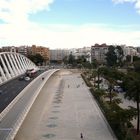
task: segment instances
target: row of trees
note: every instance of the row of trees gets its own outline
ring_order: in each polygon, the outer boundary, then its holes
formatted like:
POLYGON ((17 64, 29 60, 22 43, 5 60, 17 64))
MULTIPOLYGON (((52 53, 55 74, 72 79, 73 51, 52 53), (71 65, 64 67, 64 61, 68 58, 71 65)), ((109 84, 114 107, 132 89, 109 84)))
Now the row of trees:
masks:
MULTIPOLYGON (((103 64, 106 65, 109 67, 121 67, 125 66, 127 67, 131 65, 132 67, 131 58, 132 56, 128 55, 129 56, 124 57, 124 53, 122 48, 120 47, 122 46, 116 46, 110 45, 108 49, 108 52, 104 55, 106 55, 105 60, 106 58, 106 62, 103 64)), ((79 56, 77 57, 79 58, 75 58, 75 57, 71 52, 71 54, 63 59, 63 61, 65 64, 69 64, 73 67, 82 67, 82 66, 90 69, 93 68, 97 68, 100 64, 101 66, 101 62, 98 62, 96 59, 91 62, 91 63, 87 61, 88 56, 83 56, 85 55, 79 56)), ((136 56, 133 56, 133 59, 134 62, 140 61, 140 58, 136 56)))
POLYGON ((117 84, 121 86, 125 91, 125 98, 126 98, 135 102, 136 102, 137 106, 137 134, 139 134, 139 129, 140 131, 139 125, 140 121, 139 123, 140 115, 139 117, 140 113, 139 107, 140 99, 140 68, 139 70, 140 64, 138 60, 135 64, 134 62, 134 69, 130 71, 130 70, 125 74, 115 69, 102 68, 98 68, 100 69, 98 70, 100 74, 101 75, 108 81, 109 85, 109 93, 110 103, 112 103, 113 93, 112 93, 114 85, 118 85, 117 84), (118 80, 123 82, 120 83, 117 83, 118 80))
POLYGON ((69 56, 64 58, 63 60, 66 65, 71 65, 73 67, 82 68, 83 67, 91 69, 93 66, 91 65, 93 64, 88 61, 87 60, 87 56, 82 55, 77 58, 75 58, 75 56, 71 53, 69 56))
POLYGON ((86 70, 84 73, 85 77, 94 79, 96 76, 96 80, 93 82, 98 83, 91 87, 91 92, 96 99, 97 99, 99 103, 102 108, 103 112, 107 119, 110 125, 114 131, 119 140, 124 140, 126 136, 127 130, 128 128, 132 126, 131 122, 129 121, 133 119, 134 115, 136 115, 136 111, 134 108, 122 109, 119 105, 120 102, 121 104, 121 99, 117 97, 117 95, 113 90, 113 86, 116 85, 118 79, 121 80, 123 74, 112 68, 108 69, 107 67, 102 67, 97 70, 89 71, 87 72, 86 70), (103 77, 108 81, 109 87, 107 91, 102 89, 98 85, 101 81, 101 76, 103 79, 103 77), (98 77, 98 81, 97 78, 97 76, 98 77), (90 78, 89 76, 90 74, 90 78), (99 78, 98 76, 99 75, 99 78))
POLYGON ((45 61, 43 57, 39 54, 34 54, 36 55, 29 55, 28 58, 37 65, 43 65, 43 64, 45 61))
POLYGON ((139 133, 139 129, 140 131, 139 125, 140 121, 139 123, 140 115, 140 110, 139 106, 140 100, 140 73, 138 73, 135 71, 131 72, 128 72, 125 76, 123 82, 124 85, 123 85, 126 91, 125 95, 125 99, 126 98, 135 102, 136 102, 137 106, 137 136, 139 133))
POLYGON ((130 56, 131 55, 126 56, 126 58, 124 57, 124 53, 122 48, 119 46, 111 46, 113 45, 109 46, 108 51, 106 54, 106 62, 107 66, 112 67, 117 67, 115 66, 124 67, 122 66, 133 64, 131 63, 136 62, 140 61, 140 58, 136 56, 130 56), (131 60, 132 58, 130 57, 133 57, 133 62, 131 62, 131 60))
MULTIPOLYGON (((128 90, 132 88, 130 86, 128 89, 127 85, 128 86, 127 75, 113 68, 102 67, 91 72, 92 71, 85 72, 85 77, 86 75, 89 79, 91 78, 93 79, 98 77, 98 73, 99 75, 99 77, 103 77, 108 81, 108 85, 109 87, 107 91, 105 90, 100 89, 100 85, 99 87, 98 85, 101 81, 101 79, 100 78, 96 79, 97 85, 95 85, 95 87, 91 89, 92 94, 93 94, 100 104, 100 105, 104 111, 103 111, 112 128, 117 136, 119 140, 125 140, 123 139, 127 136, 127 132, 132 125, 130 121, 135 117, 138 116, 137 119, 138 120, 137 124, 139 124, 139 112, 137 108, 137 110, 133 107, 129 107, 128 109, 124 109, 119 106, 120 103, 122 103, 122 101, 119 97, 118 99, 118 95, 113 89, 115 84, 116 86, 117 84, 123 87, 127 87, 127 88, 126 92, 125 97, 130 99, 134 99, 135 98, 129 98, 131 92, 131 96, 134 97, 134 96, 131 91, 130 94, 128 90), (89 77, 88 75, 90 75, 90 78, 89 77), (121 81, 123 82, 118 82, 121 81)), ((139 126, 137 126, 137 134, 139 134, 139 126)), ((137 100, 133 100, 135 101, 137 100)))

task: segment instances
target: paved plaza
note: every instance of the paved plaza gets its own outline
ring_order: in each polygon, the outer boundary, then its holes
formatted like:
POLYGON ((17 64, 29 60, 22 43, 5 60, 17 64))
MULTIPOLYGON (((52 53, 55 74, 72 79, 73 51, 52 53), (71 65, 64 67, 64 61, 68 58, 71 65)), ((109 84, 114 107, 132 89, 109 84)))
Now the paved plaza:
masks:
POLYGON ((83 133, 83 140, 112 140, 116 139, 111 130, 95 101, 92 97, 87 86, 85 84, 79 73, 74 73, 66 70, 62 70, 56 73, 46 84, 43 88, 38 98, 34 104, 32 108, 24 122, 15 139, 16 140, 80 140, 80 134, 83 133))

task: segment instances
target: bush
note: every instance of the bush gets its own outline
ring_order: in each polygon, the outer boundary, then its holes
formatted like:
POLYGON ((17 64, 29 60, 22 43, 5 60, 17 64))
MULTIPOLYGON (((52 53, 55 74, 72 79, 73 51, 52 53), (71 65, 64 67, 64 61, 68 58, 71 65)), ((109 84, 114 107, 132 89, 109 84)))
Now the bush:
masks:
POLYGON ((88 79, 87 80, 84 74, 81 74, 82 77, 88 87, 92 87, 92 85, 88 79))

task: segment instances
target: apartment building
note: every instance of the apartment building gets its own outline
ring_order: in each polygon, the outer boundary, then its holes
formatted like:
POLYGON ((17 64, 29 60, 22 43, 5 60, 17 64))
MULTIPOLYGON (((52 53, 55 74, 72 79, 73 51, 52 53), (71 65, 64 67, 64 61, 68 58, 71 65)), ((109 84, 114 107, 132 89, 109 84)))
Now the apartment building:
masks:
POLYGON ((50 60, 51 62, 55 62, 62 63, 64 58, 68 56, 70 54, 68 49, 52 49, 54 50, 50 50, 50 60))
POLYGON ((122 45, 121 47, 123 50, 124 56, 124 60, 126 60, 126 58, 128 55, 131 56, 131 62, 133 62, 133 56, 138 56, 139 58, 140 54, 137 49, 138 48, 136 48, 132 46, 130 46, 122 45))
POLYGON ((1 49, 2 52, 18 52, 18 48, 14 46, 3 46, 1 49))
POLYGON ((77 48, 74 49, 70 49, 70 52, 72 52, 72 55, 76 58, 74 59, 78 59, 78 57, 83 56, 85 56, 86 60, 90 62, 91 62, 91 47, 82 47, 84 48, 79 48, 75 49, 77 48))
POLYGON ((100 63, 105 63, 106 61, 106 55, 105 55, 108 51, 108 45, 104 44, 98 45, 100 44, 96 44, 93 46, 91 46, 91 58, 92 62, 94 60, 96 60, 100 63))
POLYGON ((49 63, 50 59, 50 53, 49 48, 48 48, 41 46, 32 45, 31 49, 31 53, 32 55, 39 54, 44 58, 46 64, 49 63))
POLYGON ((18 49, 18 53, 22 54, 23 55, 28 56, 29 55, 28 50, 30 47, 28 46, 19 46, 18 49))

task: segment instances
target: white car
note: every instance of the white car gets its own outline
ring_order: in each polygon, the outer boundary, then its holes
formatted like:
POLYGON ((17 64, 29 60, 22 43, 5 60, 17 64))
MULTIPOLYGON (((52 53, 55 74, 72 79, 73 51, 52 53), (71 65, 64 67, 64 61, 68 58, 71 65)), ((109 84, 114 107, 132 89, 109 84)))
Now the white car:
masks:
POLYGON ((30 79, 30 77, 25 77, 25 79, 24 77, 25 81, 29 81, 30 79))

